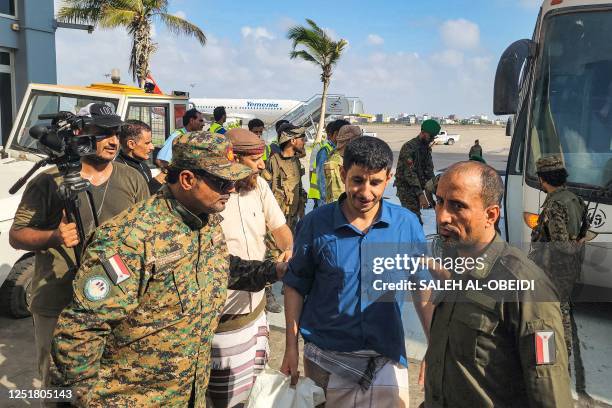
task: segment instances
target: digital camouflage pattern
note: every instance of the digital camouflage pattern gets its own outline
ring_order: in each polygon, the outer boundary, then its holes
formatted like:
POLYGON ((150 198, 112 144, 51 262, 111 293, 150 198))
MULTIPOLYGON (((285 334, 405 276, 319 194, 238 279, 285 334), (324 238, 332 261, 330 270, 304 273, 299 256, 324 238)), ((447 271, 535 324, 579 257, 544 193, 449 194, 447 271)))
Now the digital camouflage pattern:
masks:
POLYGON ((229 255, 220 224, 220 215, 214 214, 203 219, 192 214, 173 198, 168 188, 164 187, 157 195, 132 207, 103 225, 97 230, 74 281, 74 297, 72 302, 60 315, 51 352, 62 377, 61 386, 74 388, 79 406, 102 407, 187 406, 190 399, 194 407, 205 407, 205 393, 209 377, 211 344, 225 300, 228 283, 232 289, 256 291, 263 289, 266 283, 277 280, 273 262, 245 261, 229 255), (129 277, 122 281, 116 279, 111 265, 123 264, 129 277))
POLYGON ((249 176, 252 172, 250 168, 236 162, 231 142, 224 135, 207 131, 198 131, 194 132, 190 132, 180 135, 173 141, 171 166, 183 169, 203 170, 223 179, 237 181, 249 176))
POLYGON ((418 136, 403 144, 398 159, 394 184, 397 189, 397 195, 403 207, 408 208, 418 216, 422 224, 418 197, 424 189, 427 182, 434 177, 434 170, 431 147, 427 143, 423 143, 418 136))
POLYGON ((563 170, 565 168, 562 160, 560 156, 556 155, 550 155, 539 158, 536 162, 536 168, 537 172, 547 172, 559 170, 563 170))
MULTIPOLYGON (((572 337, 570 313, 570 296, 576 282, 580 275, 584 254, 584 245, 580 240, 585 234, 588 227, 587 208, 583 201, 577 196, 562 185, 547 195, 538 218, 538 222, 531 235, 532 247, 529 257, 544 270, 554 283, 558 291, 560 300, 568 354, 571 354, 572 342, 572 337)), ((557 166, 560 161, 547 161, 542 164, 547 167, 557 166)))
MULTIPOLYGON (((522 251, 507 244, 498 234, 495 239, 480 256, 484 264, 462 275, 454 274, 451 279, 480 281, 480 288, 487 288, 488 282, 495 280, 534 280, 535 291, 507 291, 502 295, 497 291, 484 290, 439 291, 434 299, 435 308, 430 331, 430 341, 426 354, 425 407, 548 407, 552 408, 573 407, 568 368, 568 358, 563 341, 563 332, 559 303, 554 301, 556 294, 554 286, 536 265, 528 259, 522 251), (544 364, 537 364, 536 337, 539 332, 554 332, 554 339, 549 346, 551 361, 544 364)), ((443 250, 441 256, 453 256, 443 250)))
POLYGON ((302 186, 302 177, 306 172, 297 155, 286 159, 281 153, 274 153, 266 162, 266 168, 270 176, 270 187, 287 221, 287 224, 294 233, 298 221, 304 216, 305 208, 307 200, 307 195, 302 186))

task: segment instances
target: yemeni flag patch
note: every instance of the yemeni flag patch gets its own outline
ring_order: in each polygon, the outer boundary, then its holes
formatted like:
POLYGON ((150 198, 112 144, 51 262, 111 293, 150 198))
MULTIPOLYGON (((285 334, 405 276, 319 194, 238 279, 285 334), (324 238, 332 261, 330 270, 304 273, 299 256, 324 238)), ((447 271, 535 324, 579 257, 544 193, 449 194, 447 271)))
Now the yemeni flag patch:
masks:
POLYGON ((552 331, 536 331, 535 335, 536 365, 548 365, 556 363, 556 354, 555 333, 552 331))
POLYGON ((114 284, 117 285, 122 282, 126 280, 131 276, 129 270, 120 257, 116 254, 101 262, 107 274, 114 284))

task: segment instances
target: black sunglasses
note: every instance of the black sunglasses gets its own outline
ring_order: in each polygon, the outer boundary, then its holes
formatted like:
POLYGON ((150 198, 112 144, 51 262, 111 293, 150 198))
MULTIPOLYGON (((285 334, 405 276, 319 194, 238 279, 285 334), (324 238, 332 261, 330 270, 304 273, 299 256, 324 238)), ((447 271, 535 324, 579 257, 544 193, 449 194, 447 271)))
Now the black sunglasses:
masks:
POLYGON ((199 170, 192 170, 193 173, 200 177, 205 179, 211 188, 215 189, 213 190, 224 192, 234 188, 236 183, 235 181, 226 180, 211 174, 205 171, 199 170))
POLYGON ((120 133, 121 127, 107 128, 105 128, 99 127, 96 131, 95 137, 97 141, 105 139, 112 136, 116 136, 120 133))

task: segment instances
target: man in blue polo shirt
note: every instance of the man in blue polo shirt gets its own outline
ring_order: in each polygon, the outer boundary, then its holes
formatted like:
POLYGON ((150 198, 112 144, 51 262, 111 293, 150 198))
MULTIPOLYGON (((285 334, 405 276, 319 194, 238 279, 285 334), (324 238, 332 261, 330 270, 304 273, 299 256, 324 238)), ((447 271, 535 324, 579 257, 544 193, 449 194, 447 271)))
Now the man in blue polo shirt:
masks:
MULTIPOLYGON (((298 327, 305 341, 304 352, 305 375, 326 390, 327 406, 369 406, 373 398, 378 406, 408 406, 408 376, 404 334, 401 316, 401 302, 396 293, 390 292, 379 293, 381 298, 372 297, 373 280, 386 275, 372 267, 381 265, 373 260, 406 247, 412 257, 424 250, 425 237, 419 221, 412 212, 381 199, 391 176, 393 155, 389 146, 382 140, 370 137, 358 137, 346 146, 341 173, 345 186, 345 192, 337 202, 320 207, 310 213, 298 224, 294 241, 294 250, 285 279, 286 349, 281 371, 297 380, 299 355, 298 342, 298 327)), ((429 301, 429 292, 413 291, 413 301, 427 338, 433 309, 429 301)), ((410 275, 414 279, 430 275, 425 271, 419 271, 410 275)))
POLYGON ((163 169, 168 166, 172 158, 172 145, 175 138, 188 132, 201 131, 204 125, 204 119, 202 113, 193 107, 192 109, 187 110, 182 118, 183 128, 177 129, 167 138, 163 146, 157 154, 156 161, 157 166, 163 169))

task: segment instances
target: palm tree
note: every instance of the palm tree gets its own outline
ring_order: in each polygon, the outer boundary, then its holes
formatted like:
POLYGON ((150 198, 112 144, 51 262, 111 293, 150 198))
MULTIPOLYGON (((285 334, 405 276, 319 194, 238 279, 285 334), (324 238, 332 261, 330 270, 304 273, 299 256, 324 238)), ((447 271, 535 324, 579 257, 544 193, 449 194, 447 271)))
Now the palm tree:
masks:
POLYGON ((132 38, 132 46, 130 60, 130 71, 134 79, 142 88, 149 72, 151 55, 156 51, 156 45, 151 38, 151 32, 154 20, 159 20, 173 33, 195 37, 202 46, 206 43, 206 36, 200 28, 184 19, 168 13, 168 0, 64 0, 63 4, 58 13, 58 20, 63 22, 89 24, 98 25, 103 28, 110 28, 125 27, 132 38))
POLYGON ((315 143, 319 143, 322 137, 325 119, 326 101, 333 67, 338 61, 348 42, 343 39, 335 41, 311 19, 305 19, 310 27, 296 26, 290 28, 287 35, 288 39, 293 41, 292 50, 290 53, 290 59, 300 58, 318 65, 322 69, 321 78, 323 84, 323 88, 319 121, 315 143), (298 50, 298 46, 304 48, 298 50))

